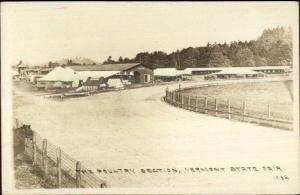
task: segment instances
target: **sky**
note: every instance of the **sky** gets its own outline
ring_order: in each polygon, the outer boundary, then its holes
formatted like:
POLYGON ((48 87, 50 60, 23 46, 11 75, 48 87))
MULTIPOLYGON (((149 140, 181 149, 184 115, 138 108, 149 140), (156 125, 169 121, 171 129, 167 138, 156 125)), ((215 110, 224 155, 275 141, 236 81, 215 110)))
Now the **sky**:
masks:
POLYGON ((7 64, 16 64, 20 60, 29 65, 35 65, 77 56, 89 58, 98 62, 102 62, 110 56, 117 60, 120 56, 132 58, 139 52, 151 52, 160 50, 168 53, 188 47, 204 46, 209 42, 224 42, 252 40, 258 38, 264 29, 279 26, 298 28, 298 2, 292 2, 6 2, 1 4, 1 40, 2 54, 7 64))

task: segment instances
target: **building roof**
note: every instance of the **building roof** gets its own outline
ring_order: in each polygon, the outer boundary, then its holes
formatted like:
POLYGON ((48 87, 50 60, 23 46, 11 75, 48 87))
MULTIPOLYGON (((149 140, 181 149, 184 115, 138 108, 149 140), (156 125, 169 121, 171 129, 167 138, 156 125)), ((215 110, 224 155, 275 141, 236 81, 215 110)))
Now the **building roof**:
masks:
POLYGON ((102 82, 103 81, 103 77, 99 78, 93 78, 89 77, 83 85, 86 86, 99 86, 102 82))
POLYGON ((226 68, 226 69, 219 71, 221 72, 212 73, 212 75, 255 75, 262 74, 264 73, 257 72, 250 69, 246 69, 232 68, 226 68))
POLYGON ((192 74, 193 71, 214 71, 216 72, 225 71, 233 73, 234 72, 238 73, 238 72, 242 73, 242 72, 246 73, 246 72, 250 73, 251 71, 262 70, 276 70, 281 69, 285 70, 287 69, 291 69, 291 67, 289 66, 262 66, 260 67, 218 67, 204 68, 200 67, 194 68, 187 68, 183 70, 176 70, 176 68, 158 68, 154 70, 154 75, 157 76, 174 76, 192 74))
POLYGON ((124 71, 132 68, 138 65, 140 65, 140 63, 126 63, 122 64, 113 64, 95 65, 77 66, 72 66, 71 68, 75 71, 124 71))
POLYGON ((186 69, 184 70, 178 70, 175 68, 156 68, 158 69, 154 69, 154 75, 157 76, 171 76, 169 77, 174 76, 172 77, 176 76, 183 75, 191 74, 191 72, 186 69))
POLYGON ((94 78, 98 78, 102 77, 106 78, 119 73, 121 71, 79 71, 75 73, 76 77, 76 79, 81 80, 86 80, 90 77, 94 78))

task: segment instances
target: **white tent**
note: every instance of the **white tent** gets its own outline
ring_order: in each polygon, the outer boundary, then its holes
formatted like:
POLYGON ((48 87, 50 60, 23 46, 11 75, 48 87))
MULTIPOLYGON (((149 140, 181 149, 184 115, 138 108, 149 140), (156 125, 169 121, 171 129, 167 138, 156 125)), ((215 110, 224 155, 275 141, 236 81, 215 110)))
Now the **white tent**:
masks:
POLYGON ((75 77, 75 73, 72 69, 68 68, 56 67, 50 72, 46 75, 39 79, 39 81, 56 81, 67 82, 71 82, 73 81, 75 77))

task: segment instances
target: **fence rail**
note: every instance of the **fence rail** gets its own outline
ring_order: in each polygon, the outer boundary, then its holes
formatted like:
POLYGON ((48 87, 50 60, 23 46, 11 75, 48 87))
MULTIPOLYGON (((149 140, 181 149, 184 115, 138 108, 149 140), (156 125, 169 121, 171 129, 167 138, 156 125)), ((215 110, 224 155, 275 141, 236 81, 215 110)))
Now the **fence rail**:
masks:
POLYGON ((36 167, 40 170, 41 174, 47 181, 51 183, 50 185, 56 188, 68 187, 69 188, 103 188, 107 187, 106 182, 102 180, 92 172, 88 169, 83 166, 81 162, 77 161, 65 152, 59 147, 52 143, 48 140, 43 138, 36 132, 30 129, 30 126, 24 124, 17 119, 14 119, 14 134, 20 139, 24 142, 24 154, 31 159, 32 165, 36 167))
MULTIPOLYGON (((164 98, 164 101, 176 107, 192 111, 199 113, 207 114, 219 117, 248 122, 269 126, 286 129, 293 129, 293 116, 284 112, 279 112, 272 110, 273 105, 267 104, 258 104, 254 102, 248 102, 241 100, 234 100, 222 98, 218 98, 207 96, 193 96, 183 93, 185 89, 192 89, 190 88, 181 89, 180 86, 177 90, 170 91, 166 87, 166 94, 164 98)), ((208 84, 203 86, 209 86, 208 84)))

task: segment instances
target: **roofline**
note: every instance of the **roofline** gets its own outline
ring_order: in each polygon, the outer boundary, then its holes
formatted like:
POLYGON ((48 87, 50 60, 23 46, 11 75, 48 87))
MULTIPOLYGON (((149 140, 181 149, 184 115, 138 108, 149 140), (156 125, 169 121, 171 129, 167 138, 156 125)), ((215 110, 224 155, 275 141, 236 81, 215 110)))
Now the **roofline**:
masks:
POLYGON ((125 71, 132 69, 138 66, 143 66, 152 70, 156 69, 151 67, 150 66, 142 64, 143 63, 140 63, 134 66, 124 70, 125 71))

